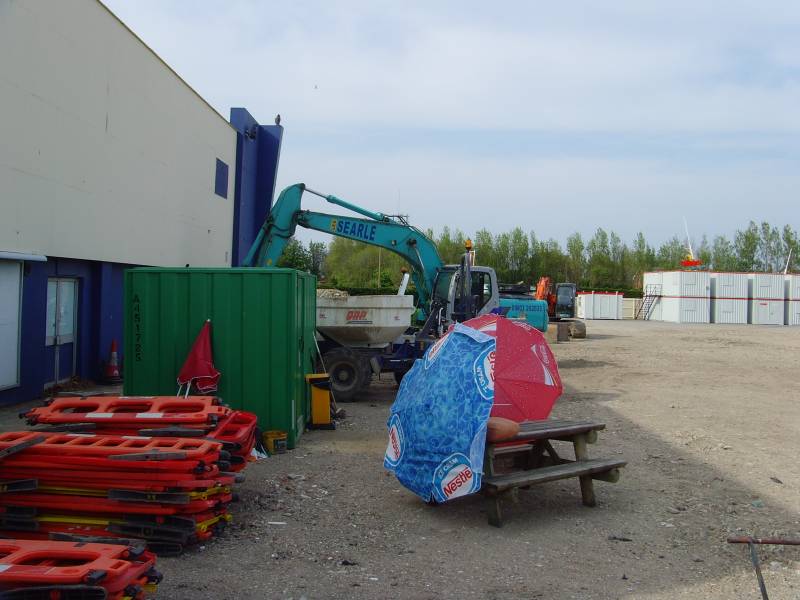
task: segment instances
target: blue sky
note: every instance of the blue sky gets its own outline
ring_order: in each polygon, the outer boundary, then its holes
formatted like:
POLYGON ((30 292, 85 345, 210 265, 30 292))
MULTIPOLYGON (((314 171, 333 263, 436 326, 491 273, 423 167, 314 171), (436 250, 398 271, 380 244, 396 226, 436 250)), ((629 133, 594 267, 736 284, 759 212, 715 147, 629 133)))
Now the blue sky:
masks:
MULTIPOLYGON (((694 236, 732 233, 751 219, 800 228, 800 3, 794 2, 519 2, 281 2, 142 0, 106 0, 106 4, 224 116, 231 106, 244 106, 265 124, 280 112, 285 129, 278 188, 297 181, 383 212, 408 214, 415 225, 439 229, 446 224, 471 233, 483 226, 498 232, 517 226, 562 241, 575 230, 589 236, 599 226, 616 231, 629 241, 640 229, 653 244, 682 232, 684 215, 694 236)), ((321 200, 309 199, 308 208, 328 209, 321 200)))

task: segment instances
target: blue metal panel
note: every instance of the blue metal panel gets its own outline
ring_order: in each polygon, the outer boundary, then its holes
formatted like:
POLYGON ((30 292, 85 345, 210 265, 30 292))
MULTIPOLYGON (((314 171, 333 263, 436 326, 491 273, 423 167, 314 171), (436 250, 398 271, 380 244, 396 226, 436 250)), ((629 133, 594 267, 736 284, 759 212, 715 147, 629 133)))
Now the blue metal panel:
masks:
POLYGON ((121 360, 123 320, 123 274, 128 265, 67 259, 49 258, 47 262, 24 262, 21 330, 20 385, 16 388, 0 391, 0 405, 27 401, 41 396, 45 383, 54 380, 54 366, 53 347, 45 347, 46 327, 47 282, 49 277, 68 277, 78 279, 78 292, 77 337, 73 350, 78 353, 76 360, 76 371, 78 376, 85 379, 101 380, 103 375, 103 365, 107 359, 112 340, 117 339, 121 360))
POLYGON ((238 131, 234 186, 234 223, 232 257, 232 266, 240 266, 272 205, 279 159, 283 128, 277 125, 261 126, 245 108, 231 108, 231 124, 238 131))
POLYGON ((45 329, 47 273, 49 263, 37 262, 25 262, 23 266, 23 278, 20 353, 20 383, 18 387, 0 391, 0 404, 10 404, 39 397, 45 380, 45 329))

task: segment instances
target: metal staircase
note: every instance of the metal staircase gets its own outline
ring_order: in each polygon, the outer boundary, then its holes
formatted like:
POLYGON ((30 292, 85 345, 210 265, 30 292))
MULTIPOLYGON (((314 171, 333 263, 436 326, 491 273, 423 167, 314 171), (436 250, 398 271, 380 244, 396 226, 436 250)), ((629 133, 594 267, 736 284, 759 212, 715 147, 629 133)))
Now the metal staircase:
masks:
POLYGON ((662 286, 659 284, 653 284, 645 286, 642 302, 635 316, 635 319, 649 320, 650 313, 657 299, 661 297, 662 286))

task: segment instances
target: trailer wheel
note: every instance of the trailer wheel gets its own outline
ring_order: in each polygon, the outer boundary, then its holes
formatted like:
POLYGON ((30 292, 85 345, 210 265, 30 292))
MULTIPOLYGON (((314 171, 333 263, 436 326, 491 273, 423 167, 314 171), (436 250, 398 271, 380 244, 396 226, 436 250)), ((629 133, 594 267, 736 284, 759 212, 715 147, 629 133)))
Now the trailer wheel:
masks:
POLYGON ((324 355, 323 359, 328 371, 335 400, 345 402, 354 400, 356 394, 369 384, 369 380, 366 376, 366 371, 363 365, 363 361, 359 355, 345 348, 335 348, 324 355))

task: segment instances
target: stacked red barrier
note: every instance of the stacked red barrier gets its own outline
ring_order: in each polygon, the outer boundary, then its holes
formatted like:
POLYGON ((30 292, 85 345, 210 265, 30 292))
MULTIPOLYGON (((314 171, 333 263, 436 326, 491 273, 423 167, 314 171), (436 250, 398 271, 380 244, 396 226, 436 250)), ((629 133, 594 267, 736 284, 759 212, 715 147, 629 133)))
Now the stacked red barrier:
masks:
POLYGON ((4 600, 45 600, 75 598, 86 600, 143 600, 153 595, 162 577, 155 569, 155 556, 141 547, 124 545, 58 541, 34 541, 5 539, 0 541, 0 553, 3 567, 0 571, 0 597, 4 600))
POLYGON ((58 398, 23 414, 30 424, 45 427, 36 431, 0 433, 0 534, 29 539, 43 539, 59 535, 74 539, 121 537, 146 540, 148 547, 162 553, 177 554, 189 545, 209 539, 231 520, 227 507, 233 499, 232 485, 242 480, 240 472, 246 465, 256 441, 256 415, 226 408, 214 397, 116 397, 58 398))
POLYGON ((223 443, 230 454, 230 471, 240 471, 245 467, 255 443, 257 418, 253 413, 232 410, 220 404, 218 398, 211 396, 190 396, 186 398, 170 396, 140 397, 106 396, 86 398, 72 397, 55 398, 43 407, 35 408, 23 414, 30 425, 46 425, 52 428, 77 432, 92 432, 100 434, 157 436, 162 437, 203 437, 217 440, 223 443))

